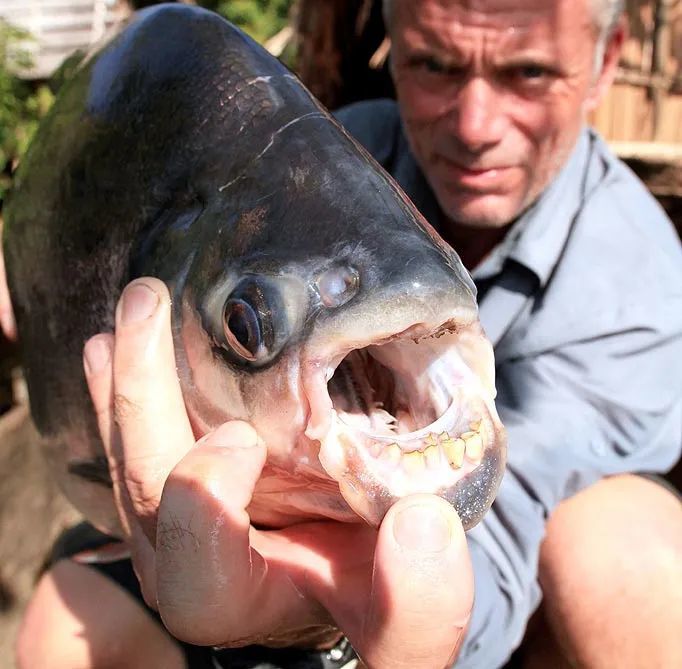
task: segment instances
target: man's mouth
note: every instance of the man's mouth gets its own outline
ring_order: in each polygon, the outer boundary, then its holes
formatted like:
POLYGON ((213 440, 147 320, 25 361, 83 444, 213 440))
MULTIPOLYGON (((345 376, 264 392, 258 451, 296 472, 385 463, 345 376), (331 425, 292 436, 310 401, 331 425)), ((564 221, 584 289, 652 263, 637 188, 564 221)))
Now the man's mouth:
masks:
POLYGON ((463 187, 474 189, 492 188, 505 182, 513 168, 511 165, 473 165, 469 166, 454 162, 442 156, 437 156, 436 163, 450 182, 454 181, 463 187))

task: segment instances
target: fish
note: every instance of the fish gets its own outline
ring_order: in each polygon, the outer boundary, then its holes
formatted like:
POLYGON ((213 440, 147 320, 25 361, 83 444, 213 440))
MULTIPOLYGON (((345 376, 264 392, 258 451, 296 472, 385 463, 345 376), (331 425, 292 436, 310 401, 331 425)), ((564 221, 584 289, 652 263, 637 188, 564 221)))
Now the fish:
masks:
POLYGON ((3 247, 33 416, 52 472, 71 501, 98 529, 120 536, 109 473, 82 369, 82 346, 93 334, 113 331, 115 306, 126 283, 139 276, 158 276, 169 288, 178 379, 196 438, 235 418, 251 422, 267 446, 267 460, 249 508, 252 522, 263 527, 281 527, 308 520, 365 521, 377 527, 394 501, 413 493, 436 493, 454 506, 467 530, 481 520, 495 498, 506 461, 506 436, 495 408, 494 355, 478 318, 475 285, 454 250, 442 240, 395 183, 282 63, 233 25, 210 11, 187 5, 160 5, 139 12, 118 32, 89 54, 61 90, 17 171, 6 212, 3 247))

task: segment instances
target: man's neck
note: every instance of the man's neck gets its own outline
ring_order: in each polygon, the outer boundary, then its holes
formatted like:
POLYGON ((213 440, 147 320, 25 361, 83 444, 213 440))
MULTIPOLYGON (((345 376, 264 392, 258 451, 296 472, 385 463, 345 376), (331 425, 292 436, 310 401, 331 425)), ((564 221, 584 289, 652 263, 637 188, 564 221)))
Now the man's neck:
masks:
POLYGON ((500 228, 474 227, 462 225, 446 218, 442 213, 440 217, 439 233, 454 249, 460 257, 464 265, 469 271, 473 271, 501 241, 507 233, 511 224, 500 228))

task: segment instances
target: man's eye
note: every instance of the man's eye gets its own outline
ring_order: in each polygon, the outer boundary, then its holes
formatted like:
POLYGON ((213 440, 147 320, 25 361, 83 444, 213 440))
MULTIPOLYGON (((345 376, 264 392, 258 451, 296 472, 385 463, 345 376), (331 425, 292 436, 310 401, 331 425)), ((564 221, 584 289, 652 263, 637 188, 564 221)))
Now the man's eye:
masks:
POLYGON ((508 85, 521 91, 532 92, 538 93, 543 91, 551 84, 555 77, 555 73, 549 68, 543 65, 537 64, 525 64, 511 67, 505 71, 505 75, 508 85))
POLYGON ((433 59, 425 59, 423 65, 426 70, 432 73, 444 73, 447 71, 447 67, 437 61, 433 59))
POLYGON ((419 57, 412 60, 411 64, 414 68, 426 71, 426 72, 436 74, 445 74, 450 70, 447 66, 433 58, 429 57, 419 57))
POLYGON ((534 80, 542 78, 548 75, 549 73, 545 67, 537 65, 525 65, 520 67, 519 67, 517 72, 519 76, 527 80, 534 80))

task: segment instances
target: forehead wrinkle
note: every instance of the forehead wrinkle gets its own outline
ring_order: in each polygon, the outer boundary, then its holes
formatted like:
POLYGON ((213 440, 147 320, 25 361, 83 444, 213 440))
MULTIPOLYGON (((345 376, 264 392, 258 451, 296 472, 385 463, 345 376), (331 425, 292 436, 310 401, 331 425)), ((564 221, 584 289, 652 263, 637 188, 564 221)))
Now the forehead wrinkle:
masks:
POLYGON ((491 28, 497 30, 504 24, 518 27, 531 23, 539 16, 555 10, 556 6, 547 7, 546 1, 540 2, 536 8, 518 7, 518 0, 506 6, 498 0, 496 4, 479 0, 433 0, 423 3, 412 0, 404 0, 400 2, 394 0, 396 13, 400 14, 407 9, 412 16, 412 23, 416 25, 427 23, 433 23, 440 29, 444 26, 456 25, 477 28, 491 28), (500 15, 504 16, 504 21, 500 21, 500 15))
POLYGON ((558 3, 547 3, 535 10, 521 9, 512 5, 501 7, 491 7, 489 0, 460 0, 456 3, 438 0, 423 5, 417 13, 414 4, 407 5, 412 15, 410 22, 405 24, 404 33, 412 45, 431 53, 436 52, 446 59, 469 60, 471 55, 467 46, 471 45, 478 49, 481 40, 483 53, 491 53, 493 62, 503 62, 510 57, 516 59, 536 56, 554 58, 560 56, 556 36, 561 30, 583 30, 592 34, 592 23, 589 12, 585 12, 584 20, 577 26, 562 26, 565 21, 558 3), (500 16, 505 14, 513 16, 500 21, 500 16), (476 8, 485 6, 485 12, 476 8))

